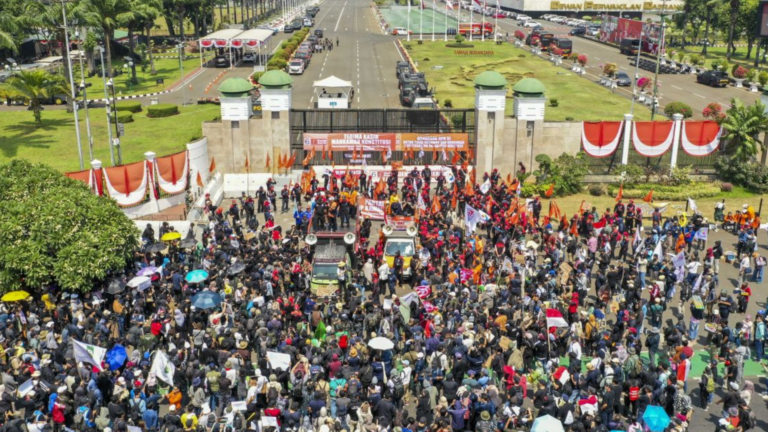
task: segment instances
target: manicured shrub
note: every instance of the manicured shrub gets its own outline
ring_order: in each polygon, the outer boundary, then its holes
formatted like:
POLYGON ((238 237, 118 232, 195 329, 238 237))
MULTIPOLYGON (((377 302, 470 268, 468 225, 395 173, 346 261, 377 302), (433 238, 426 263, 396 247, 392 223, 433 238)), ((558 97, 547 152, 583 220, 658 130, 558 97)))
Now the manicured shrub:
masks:
POLYGON ((667 116, 671 118, 673 114, 682 114, 684 118, 688 118, 692 117, 693 112, 690 106, 682 102, 672 102, 664 107, 664 112, 667 116))
POLYGON ((606 195, 608 190, 606 185, 604 184, 593 184, 588 187, 588 190, 591 196, 601 196, 606 195))
POLYGON ((147 107, 148 117, 153 118, 158 118, 167 117, 175 115, 179 113, 179 109, 177 105, 171 104, 159 104, 155 105, 151 105, 147 107))
POLYGON ((125 111, 132 113, 137 113, 142 111, 142 107, 141 102, 137 101, 125 101, 121 102, 117 102, 116 109, 118 112, 125 111))
MULTIPOLYGON (((132 123, 134 120, 131 112, 122 112, 118 111, 117 116, 117 122, 120 123, 132 123)), ((111 123, 115 123, 115 115, 111 116, 111 123)))
POLYGON ((727 182, 723 182, 720 186, 720 190, 723 192, 732 192, 733 190, 733 184, 727 182))

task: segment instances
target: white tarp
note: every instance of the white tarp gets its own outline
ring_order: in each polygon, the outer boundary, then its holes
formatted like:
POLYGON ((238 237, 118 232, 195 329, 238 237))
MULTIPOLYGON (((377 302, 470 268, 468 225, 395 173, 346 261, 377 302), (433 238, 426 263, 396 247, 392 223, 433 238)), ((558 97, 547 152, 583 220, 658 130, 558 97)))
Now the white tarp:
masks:
POLYGON ((330 76, 326 78, 319 81, 314 81, 313 87, 335 88, 346 87, 352 87, 352 83, 350 81, 346 81, 334 76, 330 76))

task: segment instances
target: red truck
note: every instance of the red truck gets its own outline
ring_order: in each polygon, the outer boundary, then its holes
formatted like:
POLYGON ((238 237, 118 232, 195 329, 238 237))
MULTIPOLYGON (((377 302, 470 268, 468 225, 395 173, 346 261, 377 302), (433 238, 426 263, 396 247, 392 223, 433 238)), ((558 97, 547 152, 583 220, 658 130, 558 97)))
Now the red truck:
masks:
POLYGON ((484 33, 486 37, 492 36, 494 32, 494 28, 493 24, 488 22, 484 23, 463 23, 459 24, 458 33, 467 38, 470 34, 474 36, 482 36, 484 33))

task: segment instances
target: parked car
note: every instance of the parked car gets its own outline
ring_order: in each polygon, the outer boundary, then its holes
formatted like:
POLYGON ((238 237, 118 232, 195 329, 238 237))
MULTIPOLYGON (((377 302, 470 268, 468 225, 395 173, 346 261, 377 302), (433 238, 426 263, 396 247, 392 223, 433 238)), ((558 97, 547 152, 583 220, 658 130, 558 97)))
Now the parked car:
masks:
POLYGON ((288 73, 291 74, 303 74, 305 69, 305 65, 303 60, 299 60, 295 59, 289 62, 288 67, 288 73))
POLYGON ((598 26, 591 26, 586 29, 586 31, 587 35, 594 36, 595 36, 599 35, 600 31, 600 27, 598 26))
POLYGON ((242 62, 247 63, 254 63, 256 59, 256 58, 255 54, 251 53, 245 53, 242 58, 242 62))
POLYGON ((412 34, 412 32, 403 27, 397 27, 393 29, 392 34, 397 36, 400 35, 408 35, 409 33, 412 34))
POLYGON ((287 23, 284 27, 284 33, 291 33, 295 31, 296 30, 291 23, 287 23))
POLYGON ((305 17, 303 21, 303 26, 306 27, 311 27, 314 25, 314 21, 310 18, 309 17, 305 17))
POLYGON ((626 38, 621 40, 619 48, 621 54, 632 55, 636 55, 640 47, 641 40, 637 39, 626 38))
POLYGON ((519 21, 527 21, 532 20, 532 18, 528 16, 523 14, 520 14, 515 18, 519 21))
POLYGON ((215 58, 214 63, 215 67, 220 68, 225 67, 229 67, 230 65, 230 60, 228 56, 222 55, 220 55, 215 58))
POLYGON ((730 81, 727 75, 724 71, 715 70, 711 70, 697 75, 697 83, 708 85, 715 87, 724 87, 728 85, 730 81))
POLYGON ((317 38, 322 39, 324 34, 322 29, 316 29, 314 32, 314 34, 317 38))
POLYGON ((310 51, 306 50, 300 50, 295 53, 294 58, 295 59, 299 59, 305 62, 305 66, 306 68, 309 64, 312 56, 310 51))
POLYGON ((531 20, 527 21, 526 21, 521 25, 525 28, 534 28, 541 27, 541 26, 538 22, 531 20))
POLYGON ((572 36, 585 36, 586 34, 586 30, 588 29, 581 27, 573 29, 567 33, 572 36))
POLYGON ((619 71, 616 75, 616 84, 619 86, 628 86, 632 85, 632 81, 628 74, 625 72, 619 71))

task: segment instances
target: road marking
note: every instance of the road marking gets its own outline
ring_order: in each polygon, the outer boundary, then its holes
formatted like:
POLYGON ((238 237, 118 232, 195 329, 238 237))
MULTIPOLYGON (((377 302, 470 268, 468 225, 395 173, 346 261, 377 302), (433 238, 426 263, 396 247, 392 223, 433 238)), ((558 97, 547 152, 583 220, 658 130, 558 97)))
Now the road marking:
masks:
POLYGON ((697 96, 701 98, 706 99, 704 96, 694 93, 691 93, 695 96, 697 96))
POLYGON ((625 70, 629 70, 628 69, 622 66, 620 66, 619 69, 625 70))
POLYGON ((596 60, 600 60, 600 58, 596 57, 595 58, 596 60))
POLYGON ((671 87, 677 89, 677 90, 681 90, 682 91, 683 89, 679 87, 672 85, 671 86, 671 87))
POLYGON ((310 103, 312 103, 314 98, 314 96, 312 96, 310 100, 310 103))
POLYGON ((340 23, 345 6, 343 6, 336 24, 334 31, 335 32, 337 31, 340 23))

